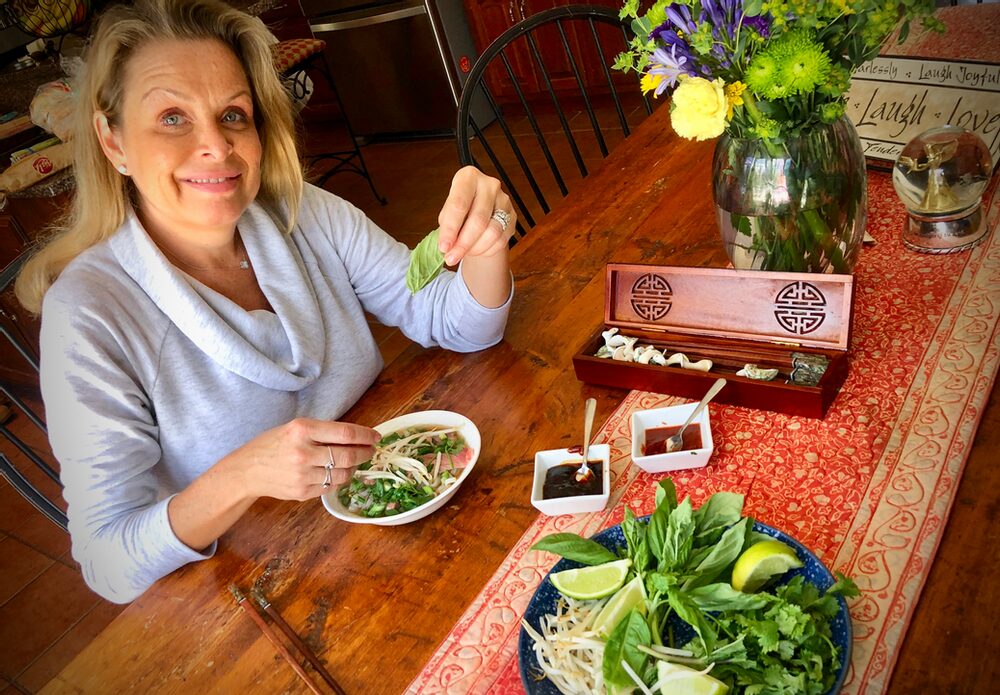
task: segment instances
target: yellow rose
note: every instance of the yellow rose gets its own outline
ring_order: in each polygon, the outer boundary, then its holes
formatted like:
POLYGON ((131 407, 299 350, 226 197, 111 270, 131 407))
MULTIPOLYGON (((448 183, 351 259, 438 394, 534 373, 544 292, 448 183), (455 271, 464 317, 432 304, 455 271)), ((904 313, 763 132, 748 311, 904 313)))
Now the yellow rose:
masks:
POLYGON ((724 81, 720 78, 712 81, 699 77, 682 76, 673 96, 671 115, 671 122, 675 132, 688 139, 703 140, 714 138, 722 134, 725 128, 728 105, 724 89, 724 81))

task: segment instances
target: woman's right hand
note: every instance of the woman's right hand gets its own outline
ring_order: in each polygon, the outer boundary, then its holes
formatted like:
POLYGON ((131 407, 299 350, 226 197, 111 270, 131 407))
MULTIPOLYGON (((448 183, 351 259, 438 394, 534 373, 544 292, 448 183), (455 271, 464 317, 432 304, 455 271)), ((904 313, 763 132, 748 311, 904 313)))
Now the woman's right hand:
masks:
POLYGON ((330 484, 334 487, 347 482, 358 465, 371 459, 380 435, 371 428, 351 423, 303 418, 299 418, 263 433, 230 454, 227 463, 239 478, 248 497, 268 497, 290 500, 305 500, 318 497, 329 490, 322 486, 327 477, 326 466, 332 462, 330 484))
POLYGON ((170 500, 168 508, 169 522, 177 538, 192 549, 203 550, 234 524, 260 496, 289 500, 304 500, 316 498, 348 480, 357 466, 371 458, 380 436, 374 429, 350 423, 299 418, 261 434, 222 459, 170 500), (323 486, 331 458, 333 464, 329 488, 323 486))

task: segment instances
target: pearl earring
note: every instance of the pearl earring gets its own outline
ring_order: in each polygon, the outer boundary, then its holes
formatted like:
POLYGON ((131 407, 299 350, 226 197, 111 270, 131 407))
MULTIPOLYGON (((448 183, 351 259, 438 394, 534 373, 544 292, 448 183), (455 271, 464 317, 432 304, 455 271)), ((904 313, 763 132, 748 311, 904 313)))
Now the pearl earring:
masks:
POLYGON ((127 168, 124 164, 122 164, 117 167, 117 170, 120 174, 125 175, 128 173, 127 168))

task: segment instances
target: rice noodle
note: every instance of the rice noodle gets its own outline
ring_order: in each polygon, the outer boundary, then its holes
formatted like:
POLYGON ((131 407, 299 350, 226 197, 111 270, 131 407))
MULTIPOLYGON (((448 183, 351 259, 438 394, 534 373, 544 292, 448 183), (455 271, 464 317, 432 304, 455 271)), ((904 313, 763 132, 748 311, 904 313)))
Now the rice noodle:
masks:
MULTIPOLYGON (((365 469, 356 469, 353 477, 366 485, 374 485, 379 479, 396 488, 403 486, 414 486, 418 488, 428 488, 427 493, 436 496, 457 483, 457 473, 460 469, 454 465, 453 455, 447 454, 450 465, 446 468, 442 466, 443 458, 442 452, 425 453, 428 447, 435 447, 446 439, 456 439, 448 436, 460 432, 460 427, 425 426, 421 428, 407 428, 400 431, 404 435, 397 439, 376 447, 372 458, 365 469)), ((354 492, 342 494, 342 500, 353 513, 364 512, 376 503, 372 495, 354 488, 354 492)), ((458 440, 467 447, 459 435, 458 440)))

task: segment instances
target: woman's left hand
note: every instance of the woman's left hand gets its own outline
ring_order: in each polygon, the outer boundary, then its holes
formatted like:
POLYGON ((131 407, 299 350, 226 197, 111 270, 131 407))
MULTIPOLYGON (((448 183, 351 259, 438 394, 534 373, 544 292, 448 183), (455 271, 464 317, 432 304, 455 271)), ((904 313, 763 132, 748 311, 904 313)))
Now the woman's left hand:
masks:
POLYGON ((454 177, 448 197, 439 215, 439 248, 449 266, 455 266, 462 258, 485 257, 494 256, 507 249, 509 239, 515 229, 516 215, 510 197, 502 191, 500 181, 483 173, 473 166, 466 166, 458 171, 454 177), (508 214, 506 227, 492 215, 498 209, 508 214))

